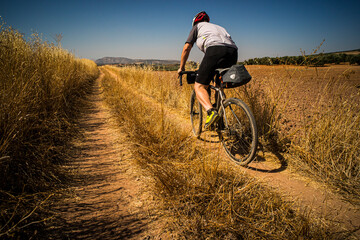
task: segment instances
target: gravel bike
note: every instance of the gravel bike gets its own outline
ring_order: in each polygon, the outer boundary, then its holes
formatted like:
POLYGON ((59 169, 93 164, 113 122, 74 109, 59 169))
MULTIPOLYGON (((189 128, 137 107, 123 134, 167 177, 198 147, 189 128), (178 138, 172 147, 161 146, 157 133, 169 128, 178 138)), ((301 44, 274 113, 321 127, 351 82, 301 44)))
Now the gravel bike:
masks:
MULTIPOLYGON (((210 84, 209 89, 210 96, 212 90, 215 94, 215 102, 212 106, 218 110, 220 120, 215 125, 213 130, 216 131, 227 155, 238 164, 244 166, 250 163, 255 158, 258 142, 258 134, 255 119, 249 107, 241 100, 237 98, 226 98, 224 91, 226 87, 221 78, 230 68, 224 69, 216 69, 215 79, 213 81, 214 85, 210 84)), ((193 134, 197 137, 200 138, 201 133, 205 131, 203 127, 205 122, 206 113, 204 109, 197 99, 196 96, 195 90, 193 90, 190 100, 190 116, 193 134)), ((182 71, 180 74, 180 86, 182 86, 182 75, 187 74, 187 83, 192 85, 195 81, 196 71, 182 71)))

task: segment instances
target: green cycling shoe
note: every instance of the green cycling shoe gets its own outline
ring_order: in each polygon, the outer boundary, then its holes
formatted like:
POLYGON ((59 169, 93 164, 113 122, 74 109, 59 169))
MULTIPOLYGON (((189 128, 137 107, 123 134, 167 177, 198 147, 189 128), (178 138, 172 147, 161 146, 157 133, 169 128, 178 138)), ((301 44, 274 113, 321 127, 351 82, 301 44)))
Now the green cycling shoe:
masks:
POLYGON ((213 109, 210 109, 207 111, 208 115, 206 118, 205 125, 204 124, 204 129, 209 129, 213 127, 216 122, 218 122, 220 118, 218 113, 217 110, 213 109))

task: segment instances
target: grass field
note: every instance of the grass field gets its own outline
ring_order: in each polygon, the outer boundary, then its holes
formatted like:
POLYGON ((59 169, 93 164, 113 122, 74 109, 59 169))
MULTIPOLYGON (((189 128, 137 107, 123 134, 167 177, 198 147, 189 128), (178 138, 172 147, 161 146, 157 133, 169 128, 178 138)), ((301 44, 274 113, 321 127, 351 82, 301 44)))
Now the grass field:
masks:
MULTIPOLYGON (((251 177, 237 173, 228 165, 219 160, 218 151, 210 152, 205 148, 197 148, 192 139, 188 137, 189 129, 180 128, 172 123, 175 116, 168 118, 165 108, 173 109, 179 117, 185 117, 188 113, 188 101, 192 87, 187 85, 179 87, 175 72, 158 72, 147 69, 133 67, 125 68, 105 67, 106 77, 103 82, 107 101, 117 114, 120 125, 129 124, 128 129, 133 141, 137 147, 135 151, 142 160, 138 163, 145 168, 157 181, 156 187, 168 209, 176 213, 173 227, 181 231, 181 235, 199 239, 204 235, 215 238, 237 237, 252 238, 292 238, 296 236, 305 236, 309 238, 339 238, 329 226, 292 209, 290 203, 283 200, 269 189, 264 187, 251 177), (273 218, 274 214, 283 218, 273 218), (110 73, 116 74, 116 79, 110 73), (239 224, 244 227, 238 229, 239 224), (292 227, 288 228, 281 224, 292 227)), ((286 160, 295 171, 304 170, 308 176, 324 180, 331 189, 338 189, 339 182, 347 182, 341 186, 341 192, 350 200, 356 203, 358 198, 358 187, 356 183, 359 171, 358 144, 359 122, 356 116, 356 100, 357 96, 356 83, 360 68, 345 66, 338 77, 339 67, 334 70, 297 67, 273 67, 253 66, 248 68, 254 78, 250 84, 243 88, 228 91, 229 96, 236 96, 245 100, 254 111, 260 130, 262 151, 277 151, 286 154, 286 160), (344 102, 338 102, 328 97, 335 96, 336 89, 341 89, 342 101, 345 97, 354 109, 347 109, 351 116, 355 117, 347 127, 348 122, 342 123, 348 116, 338 119, 334 126, 342 125, 349 134, 337 142, 342 144, 339 151, 333 151, 333 145, 327 146, 331 161, 317 160, 315 152, 307 152, 302 156, 310 141, 305 138, 316 135, 320 138, 312 141, 323 142, 326 135, 322 136, 309 127, 320 128, 326 119, 334 120, 333 115, 327 115, 328 111, 338 114, 331 105, 323 105, 330 101, 336 106, 344 102), (306 83, 310 86, 309 90, 315 90, 317 95, 312 98, 316 102, 307 105, 304 90, 306 83), (299 113, 307 115, 300 121, 290 106, 296 103, 308 107, 299 113), (340 156, 350 157, 346 163, 340 156), (341 161, 334 162, 335 157, 341 161), (343 171, 349 174, 346 178, 343 171), (304 103, 296 99, 303 99, 304 103), (338 156, 339 152, 344 155, 338 156)), ((322 131, 331 133, 337 130, 328 125, 322 131)))
MULTIPOLYGON (((334 190, 338 191, 351 201, 358 204, 359 198, 359 178, 360 158, 359 145, 360 127, 359 106, 360 66, 334 65, 321 68, 310 68, 298 66, 247 66, 254 79, 244 87, 233 90, 227 90, 229 96, 236 96, 246 101, 253 111, 260 131, 261 144, 267 151, 279 151, 287 154, 286 161, 296 171, 303 172, 325 183, 334 190)), ((132 67, 119 69, 114 68, 123 80, 130 83, 132 87, 172 108, 186 116, 188 111, 188 99, 192 90, 191 86, 186 85, 182 88, 178 86, 178 81, 174 72, 159 72, 132 67)))
POLYGON ((325 183, 334 190, 339 192, 354 203, 359 204, 360 194, 359 182, 360 162, 360 118, 358 114, 360 107, 359 103, 360 97, 360 66, 334 65, 322 68, 286 67, 249 66, 249 70, 259 85, 273 101, 277 109, 278 133, 290 141, 285 149, 289 154, 287 158, 290 165, 297 171, 306 173, 325 183))
MULTIPOLYGON (((221 157, 221 148, 200 143, 189 134, 189 101, 192 85, 179 86, 176 71, 158 71, 149 67, 118 67, 105 66, 100 68, 105 75, 102 81, 105 99, 119 125, 126 126, 131 151, 136 157, 138 166, 154 181, 153 190, 169 223, 167 227, 176 234, 176 238, 205 239, 262 239, 336 239, 351 238, 351 233, 340 228, 336 223, 326 221, 308 212, 298 209, 293 202, 284 198, 276 191, 255 178, 238 171, 238 166, 231 165, 221 157)), ((99 75, 99 69, 94 62, 86 59, 79 59, 59 47, 41 40, 40 36, 34 35, 27 42, 19 32, 0 24, 0 179, 0 238, 26 238, 36 234, 37 229, 44 228, 52 216, 48 207, 63 186, 71 179, 63 165, 69 160, 69 150, 74 136, 79 135, 77 123, 83 101, 94 81, 99 75)), ((228 97, 232 96, 240 98, 248 104, 254 113, 258 125, 260 140, 259 155, 269 152, 279 153, 285 157, 281 161, 297 174, 301 174, 337 193, 356 206, 360 206, 360 105, 360 66, 338 65, 317 68, 298 66, 247 66, 254 80, 240 88, 227 90, 228 97)))
POLYGON ((56 193, 56 186, 63 184, 67 176, 61 166, 67 158, 68 154, 67 150, 70 142, 76 131, 76 119, 78 107, 81 98, 86 95, 86 90, 93 80, 97 78, 99 72, 94 62, 89 60, 76 58, 65 50, 43 41, 37 35, 33 35, 29 41, 24 40, 23 35, 9 27, 7 28, 0 24, 0 145, 0 238, 26 235, 32 225, 40 224, 46 220, 48 216, 40 214, 47 212, 46 205, 56 193))

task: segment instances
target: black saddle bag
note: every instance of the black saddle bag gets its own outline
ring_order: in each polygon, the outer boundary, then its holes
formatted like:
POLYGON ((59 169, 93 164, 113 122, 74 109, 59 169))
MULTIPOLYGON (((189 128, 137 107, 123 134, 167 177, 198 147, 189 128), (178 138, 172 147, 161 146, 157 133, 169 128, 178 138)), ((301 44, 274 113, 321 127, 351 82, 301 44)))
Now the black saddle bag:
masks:
POLYGON ((233 88, 241 86, 246 84, 250 81, 252 77, 251 76, 246 69, 244 65, 240 64, 242 65, 234 65, 230 67, 230 69, 223 74, 221 75, 222 79, 223 87, 226 88, 233 88))

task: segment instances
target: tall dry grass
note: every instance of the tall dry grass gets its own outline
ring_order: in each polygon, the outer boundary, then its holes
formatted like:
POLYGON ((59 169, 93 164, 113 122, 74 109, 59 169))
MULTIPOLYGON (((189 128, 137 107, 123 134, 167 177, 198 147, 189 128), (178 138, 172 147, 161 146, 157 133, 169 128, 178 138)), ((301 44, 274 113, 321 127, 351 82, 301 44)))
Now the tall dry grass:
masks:
POLYGON ((294 139, 290 149, 291 163, 296 169, 309 175, 326 184, 352 202, 358 205, 360 204, 360 117, 360 106, 359 102, 360 96, 360 91, 355 95, 346 95, 349 91, 349 86, 337 80, 332 79, 327 82, 320 92, 312 119, 303 126, 299 134, 294 139))
MULTIPOLYGON (((342 194, 354 202, 358 202, 359 196, 359 167, 360 163, 358 151, 360 142, 358 137, 360 128, 358 115, 359 109, 358 102, 360 98, 354 91, 349 91, 349 85, 344 85, 354 72, 348 69, 342 72, 337 69, 326 69, 308 68, 300 66, 286 67, 272 67, 254 67, 249 69, 253 77, 252 81, 245 86, 235 89, 226 89, 227 97, 237 97, 245 101, 253 111, 258 126, 261 150, 274 152, 283 166, 289 165, 293 168, 324 183, 342 194), (297 121, 289 127, 283 124, 289 122, 289 114, 295 115, 297 121), (297 95, 300 91, 304 92, 301 96, 297 95), (302 103, 303 98, 310 98, 302 103), (347 93, 352 92, 353 95, 347 93)), ((130 68, 112 68, 118 75, 121 80, 129 83, 132 87, 172 108, 188 117, 189 98, 192 88, 186 84, 181 88, 178 84, 176 73, 172 72, 159 72, 134 67, 130 68)))
POLYGON ((360 194, 359 182, 360 172, 360 121, 359 114, 360 108, 359 104, 360 96, 359 90, 355 90, 352 82, 356 80, 354 71, 345 67, 340 69, 335 67, 319 68, 311 68, 299 66, 280 67, 258 66, 249 69, 255 78, 246 87, 233 90, 232 94, 246 101, 254 112, 262 140, 261 143, 269 150, 281 151, 285 162, 293 169, 299 173, 309 176, 316 181, 323 183, 355 204, 359 204, 360 194), (284 124, 291 122, 290 128, 284 124))
MULTIPOLYGON (((133 88, 154 99, 159 102, 163 102, 167 106, 172 108, 188 118, 190 98, 193 88, 189 85, 185 83, 181 88, 175 72, 166 72, 154 71, 150 68, 129 67, 121 68, 106 66, 106 68, 116 73, 121 81, 125 81, 130 84, 133 88)), ((258 127, 261 145, 273 151, 284 152, 285 148, 289 141, 284 134, 280 134, 279 129, 280 113, 277 106, 280 98, 283 94, 278 91, 275 87, 271 90, 271 95, 263 90, 259 81, 254 80, 245 86, 237 89, 227 89, 226 93, 228 97, 237 97, 245 101, 253 111, 258 127), (277 96, 276 98, 272 98, 271 96, 277 96)))
POLYGON ((85 93, 86 86, 98 76, 98 70, 95 63, 89 60, 76 58, 65 50, 43 41, 35 33, 27 42, 22 34, 2 23, 0 27, 0 163, 0 221, 0 238, 26 235, 26 229, 43 221, 40 211, 52 195, 49 191, 62 182, 66 175, 60 166, 65 161, 68 145, 74 131, 74 118, 76 114, 78 101, 85 93))
MULTIPOLYGON (((244 87, 228 90, 228 97, 235 97, 241 99, 249 106, 253 113, 255 118, 258 130, 260 146, 259 150, 266 151, 270 151, 278 154, 286 152, 286 148, 289 141, 288 136, 280 131, 281 109, 279 106, 279 101, 283 94, 282 92, 277 89, 272 88, 270 92, 265 91, 262 87, 261 82, 256 79, 254 79, 244 87)), ((285 158, 280 160, 285 164, 285 158)))
MULTIPOLYGON (((174 238, 199 239, 296 239, 300 238, 315 239, 335 239, 342 236, 333 233, 327 226, 306 214, 293 209, 292 203, 284 200, 277 194, 263 184, 233 168, 227 161, 223 161, 220 154, 215 150, 211 150, 198 144, 188 134, 189 130, 180 128, 171 121, 178 116, 163 114, 167 104, 158 105, 145 100, 134 85, 135 78, 139 85, 152 84, 158 80, 158 73, 146 72, 142 69, 124 68, 117 70, 117 80, 108 72, 115 69, 104 67, 105 76, 102 83, 107 104, 112 108, 121 126, 125 125, 133 145, 133 150, 137 157, 139 165, 155 180, 155 188, 157 194, 163 202, 170 219, 169 224, 172 229, 180 234, 174 238)), ((153 89, 146 88, 147 93, 162 91, 159 85, 155 84, 153 89)), ((177 96, 182 94, 183 89, 174 88, 171 93, 177 96)), ((168 81, 177 81, 176 78, 169 78, 168 81)), ((167 99, 165 94, 162 99, 167 99)))
POLYGON ((165 71, 154 71, 150 68, 140 68, 135 66, 131 67, 119 68, 118 67, 106 66, 106 68, 116 73, 121 81, 125 81, 133 88, 150 97, 159 102, 163 102, 167 106, 176 109, 181 113, 188 116, 188 108, 190 100, 190 97, 192 90, 191 86, 184 84, 182 88, 179 85, 179 81, 175 72, 165 71))

